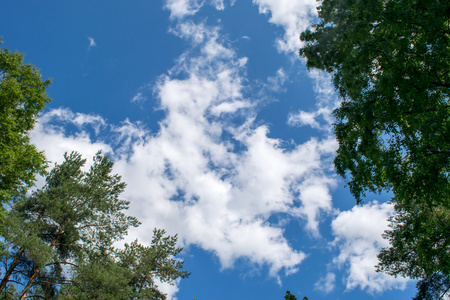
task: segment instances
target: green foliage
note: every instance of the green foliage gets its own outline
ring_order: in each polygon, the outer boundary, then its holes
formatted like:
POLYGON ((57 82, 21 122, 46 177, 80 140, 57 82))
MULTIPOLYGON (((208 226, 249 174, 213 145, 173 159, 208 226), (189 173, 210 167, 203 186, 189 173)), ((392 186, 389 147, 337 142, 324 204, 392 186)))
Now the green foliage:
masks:
POLYGON ((335 162, 336 171, 347 180, 351 192, 360 204, 366 192, 393 191, 396 215, 390 219, 391 227, 384 235, 391 243, 391 247, 381 250, 378 270, 391 274, 419 278, 418 293, 432 295, 444 277, 447 282, 450 275, 449 261, 450 233, 450 109, 449 105, 450 81, 450 2, 438 0, 323 0, 319 9, 320 22, 301 34, 301 40, 307 43, 298 53, 307 59, 307 67, 320 69, 330 73, 335 87, 342 99, 341 105, 334 113, 336 117, 335 132, 339 145, 335 162))
POLYGON ((0 292, 6 292, 13 287, 12 281, 22 283, 26 288, 22 291, 21 299, 29 294, 34 297, 68 299, 165 299, 165 295, 159 291, 154 280, 171 283, 178 278, 187 278, 189 273, 182 270, 184 262, 174 258, 183 249, 176 247, 177 236, 165 236, 165 230, 155 230, 151 246, 140 245, 137 241, 125 245, 123 249, 114 249, 113 244, 125 236, 129 227, 140 225, 136 218, 125 215, 129 202, 119 198, 125 187, 120 176, 112 173, 113 163, 99 152, 94 158, 93 166, 87 171, 82 171, 86 161, 79 153, 65 154, 65 161, 51 170, 46 179, 46 185, 29 196, 23 194, 12 205, 5 217, 5 221, 2 225, 5 233, 4 237, 9 246, 10 252, 4 252, 2 256, 6 269, 0 288, 0 292))
POLYGON ((18 294, 17 289, 15 285, 9 285, 4 292, 0 294, 0 299, 3 300, 16 300, 19 296, 19 292, 18 294))
POLYGON ((300 51, 300 55, 306 57, 308 68, 319 68, 332 74, 335 86, 343 100, 342 104, 335 112, 336 118, 335 131, 339 144, 335 164, 338 173, 343 176, 351 175, 348 183, 352 194, 360 201, 366 190, 375 192, 392 188, 397 197, 404 199, 419 198, 430 203, 440 202, 447 206, 450 193, 449 177, 450 165, 450 110, 449 106, 450 80, 450 41, 449 28, 450 2, 437 0, 325 0, 319 8, 320 23, 313 25, 313 29, 302 32, 301 39, 307 43, 300 51))
POLYGON ((99 152, 94 158, 94 162, 89 171, 82 171, 86 161, 77 153, 66 154, 64 163, 55 166, 46 178, 46 185, 29 196, 24 195, 15 201, 5 217, 3 228, 5 232, 4 238, 9 244, 11 251, 3 256, 7 267, 0 289, 4 291, 8 282, 13 279, 26 285, 22 293, 22 298, 30 291, 40 296, 52 297, 60 291, 60 287, 73 280, 66 277, 69 269, 74 275, 73 281, 79 286, 92 287, 88 289, 78 289, 85 298, 94 299, 90 293, 103 291, 104 294, 122 289, 125 295, 129 294, 136 295, 144 299, 164 299, 164 295, 159 292, 153 282, 153 278, 157 277, 163 282, 170 282, 179 277, 187 277, 188 273, 180 270, 184 264, 173 257, 182 250, 175 247, 176 237, 164 237, 164 231, 157 230, 151 247, 145 247, 135 242, 120 251, 112 248, 113 243, 123 238, 130 226, 138 226, 139 222, 135 218, 124 214, 130 203, 119 198, 125 187, 119 175, 111 174, 113 163, 99 152), (159 298, 152 297, 157 294, 159 298))
POLYGON ((176 247, 177 236, 165 236, 165 230, 155 230, 151 246, 144 246, 136 241, 125 245, 124 249, 117 249, 108 254, 104 253, 99 253, 81 261, 79 267, 74 270, 75 276, 73 280, 74 284, 65 286, 62 293, 64 296, 60 299, 136 299, 163 300, 167 297, 158 290, 155 279, 172 284, 177 278, 187 278, 190 273, 181 270, 183 266, 183 262, 174 258, 182 249, 176 247))
POLYGON ((286 290, 286 295, 284 297, 285 300, 296 300, 298 299, 294 296, 296 295, 291 294, 289 290, 287 292, 286 290))
MULTIPOLYGON (((291 294, 289 290, 288 291, 287 289, 286 294, 284 297, 285 300, 297 300, 296 296, 292 294, 291 294)), ((304 296, 306 297, 303 297, 303 300, 308 300, 308 297, 304 296)))
POLYGON ((441 206, 429 207, 421 203, 414 203, 413 207, 407 207, 402 203, 395 203, 396 214, 390 218, 390 225, 391 229, 385 232, 384 237, 390 241, 390 247, 382 249, 378 256, 380 262, 377 266, 377 271, 382 271, 395 276, 399 275, 416 279, 420 279, 417 284, 418 293, 414 299, 442 299, 442 296, 448 292, 450 287, 450 254, 449 250, 450 246, 449 242, 450 222, 450 212, 448 208, 441 206))
POLYGON ((449 209, 442 206, 429 207, 420 203, 415 203, 413 207, 407 207, 402 203, 395 203, 396 214, 390 218, 390 225, 391 229, 385 232, 384 237, 390 241, 390 248, 384 248, 378 256, 381 263, 377 266, 378 271, 382 271, 395 276, 399 275, 414 278, 429 278, 438 273, 450 274, 450 259, 449 244, 450 222, 450 213, 449 209))
MULTIPOLYGON (((46 164, 43 154, 37 150, 35 146, 30 143, 28 133, 33 128, 39 113, 50 100, 46 93, 46 89, 50 84, 50 79, 42 80, 41 75, 37 69, 31 64, 24 64, 22 54, 12 52, 7 49, 0 49, 0 204, 8 201, 34 183, 36 174, 44 175, 46 164)), ((0 44, 4 43, 0 39, 0 44)))

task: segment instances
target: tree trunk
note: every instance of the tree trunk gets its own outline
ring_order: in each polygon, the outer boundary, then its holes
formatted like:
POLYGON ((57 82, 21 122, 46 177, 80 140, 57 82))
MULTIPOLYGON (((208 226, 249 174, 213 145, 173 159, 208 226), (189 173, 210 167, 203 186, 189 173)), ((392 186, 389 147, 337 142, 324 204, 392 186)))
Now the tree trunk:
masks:
MULTIPOLYGON (((21 295, 19 299, 21 300, 25 299, 28 292, 38 275, 41 269, 35 268, 33 274, 30 278, 29 281, 26 286, 23 290, 21 295)), ((70 219, 67 219, 66 221, 61 227, 55 237, 51 243, 50 248, 53 248, 60 237, 63 233, 63 231, 65 227, 70 221, 70 219)))
POLYGON ((19 298, 20 300, 24 300, 26 297, 29 290, 34 282, 40 271, 38 268, 35 268, 33 274, 28 283, 23 290, 21 296, 19 298))
MULTIPOLYGON (((25 250, 24 248, 20 248, 8 270, 5 274, 5 275, 0 284, 0 293, 4 290, 8 282, 11 275, 15 268, 18 264, 20 259, 20 257, 25 250)), ((45 210, 41 211, 37 219, 38 222, 41 219, 45 212, 45 210)))
POLYGON ((8 282, 11 275, 15 268, 18 264, 20 259, 20 257, 24 251, 24 248, 20 248, 16 255, 15 256, 13 261, 4 276, 0 284, 0 293, 4 290, 8 282))

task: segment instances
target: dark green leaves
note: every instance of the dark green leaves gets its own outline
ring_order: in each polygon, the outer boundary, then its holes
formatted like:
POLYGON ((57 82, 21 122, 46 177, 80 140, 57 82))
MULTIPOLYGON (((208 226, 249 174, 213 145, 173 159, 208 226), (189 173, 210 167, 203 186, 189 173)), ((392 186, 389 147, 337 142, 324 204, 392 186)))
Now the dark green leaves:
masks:
POLYGON ((149 247, 139 244, 137 240, 129 244, 125 244, 123 249, 110 249, 106 251, 93 253, 79 261, 79 266, 73 270, 74 272, 73 284, 64 286, 61 293, 62 299, 143 299, 155 300, 159 299, 163 300, 167 297, 159 290, 156 281, 172 283, 178 278, 187 278, 190 273, 181 270, 184 262, 174 257, 183 249, 176 247, 177 236, 165 236, 165 230, 155 230, 152 243, 149 247))
POLYGON ((165 299, 165 295, 158 290, 155 280, 172 283, 175 279, 188 277, 189 273, 181 270, 184 263, 174 257, 182 250, 176 246, 177 237, 165 236, 164 230, 155 230, 151 246, 143 246, 136 241, 130 244, 126 244, 123 250, 115 249, 113 243, 124 238, 130 226, 135 227, 140 224, 134 217, 125 215, 129 202, 120 198, 125 186, 119 175, 112 173, 113 163, 99 152, 94 158, 93 164, 88 171, 82 171, 86 161, 79 153, 65 154, 65 162, 55 166, 46 178, 46 185, 29 196, 24 195, 15 201, 5 217, 5 221, 2 225, 5 232, 4 238, 12 251, 4 253, 3 258, 7 262, 3 279, 0 287, 2 292, 10 288, 9 281, 21 282, 26 288, 21 291, 24 298, 27 294, 51 298, 58 294, 69 299, 165 299))
POLYGON ((450 39, 448 33, 449 5, 447 1, 430 0, 426 1, 385 1, 377 0, 363 1, 351 0, 341 1, 329 0, 322 3, 318 13, 323 22, 313 25, 313 30, 302 33, 301 39, 307 43, 300 51, 300 55, 307 58, 307 66, 322 69, 332 74, 335 86, 344 101, 335 112, 336 119, 335 130, 339 145, 335 163, 338 174, 349 177, 349 186, 354 196, 360 201, 365 191, 377 192, 381 189, 393 189, 396 194, 419 197, 426 201, 438 201, 449 197, 450 139, 449 108, 450 78, 450 39))
POLYGON ((294 296, 296 295, 291 294, 289 290, 287 292, 286 290, 286 295, 284 297, 285 300, 295 300, 298 299, 294 296))
POLYGON ((378 270, 391 274, 420 278, 418 286, 421 295, 428 295, 418 299, 438 299, 438 291, 445 293, 450 275, 449 260, 450 238, 449 234, 450 196, 450 2, 438 0, 324 0, 319 8, 320 22, 301 34, 301 40, 307 43, 298 53, 307 59, 307 67, 321 69, 332 74, 334 86, 343 100, 339 108, 335 110, 335 132, 339 145, 334 163, 338 174, 346 178, 351 192, 360 204, 366 191, 375 192, 389 190, 393 191, 396 215, 390 219, 391 227, 384 236, 391 242, 391 247, 381 250, 378 270))

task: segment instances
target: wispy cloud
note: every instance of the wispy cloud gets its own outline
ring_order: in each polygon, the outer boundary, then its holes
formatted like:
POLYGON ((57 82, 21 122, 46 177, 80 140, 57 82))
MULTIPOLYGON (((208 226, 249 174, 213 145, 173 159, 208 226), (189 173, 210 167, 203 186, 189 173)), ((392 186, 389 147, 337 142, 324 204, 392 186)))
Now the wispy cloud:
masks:
POLYGON ((137 92, 136 95, 135 94, 131 100, 132 103, 141 103, 146 101, 147 99, 148 98, 144 96, 142 92, 137 92))
POLYGON ((267 88, 275 92, 280 92, 284 90, 283 87, 288 77, 284 70, 282 68, 278 69, 274 76, 269 76, 267 80, 267 88))
POLYGON ((328 273, 327 273, 326 277, 321 278, 318 282, 315 283, 314 288, 327 294, 333 291, 335 287, 336 276, 334 273, 330 272, 328 273))
MULTIPOLYGON (((196 14, 203 5, 207 4, 213 6, 216 10, 221 10, 225 9, 225 2, 229 2, 226 0, 165 0, 165 8, 170 10, 170 19, 182 19, 189 16, 196 14)), ((235 0, 230 0, 230 5, 234 5, 235 0)))
POLYGON ((97 46, 95 42, 94 38, 90 37, 88 37, 89 43, 88 49, 90 49, 97 46))
POLYGON ((288 124, 292 126, 296 126, 300 127, 305 126, 310 126, 313 128, 321 130, 330 134, 332 133, 332 125, 334 121, 333 111, 338 107, 341 101, 335 91, 330 74, 317 70, 310 70, 307 75, 311 78, 314 85, 313 87, 316 97, 316 101, 315 110, 309 111, 300 110, 300 111, 290 113, 288 117, 288 124))

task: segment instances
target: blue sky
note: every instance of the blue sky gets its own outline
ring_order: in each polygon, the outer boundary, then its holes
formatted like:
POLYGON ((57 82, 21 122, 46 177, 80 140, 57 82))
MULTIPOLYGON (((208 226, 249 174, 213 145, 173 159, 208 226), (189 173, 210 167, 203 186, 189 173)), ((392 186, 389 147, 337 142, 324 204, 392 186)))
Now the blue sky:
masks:
POLYGON ((27 61, 37 65, 44 77, 54 79, 48 93, 53 100, 39 118, 39 123, 31 134, 32 140, 54 162, 61 161, 63 152, 75 150, 90 158, 101 148, 115 160, 115 169, 128 184, 124 197, 131 201, 130 213, 138 217, 143 225, 129 233, 128 241, 137 238, 143 243, 150 241, 153 227, 165 228, 170 234, 178 234, 186 269, 192 272, 192 276, 171 286, 161 285, 171 299, 219 300, 224 299, 282 299, 287 289, 299 298, 322 299, 412 299, 415 282, 375 272, 376 252, 387 245, 380 235, 387 227, 386 219, 392 212, 388 196, 368 195, 363 206, 358 207, 341 180, 334 172, 332 162, 337 145, 332 132, 332 111, 339 103, 328 76, 316 71, 307 71, 304 62, 296 56, 301 45, 297 36, 316 19, 315 0, 223 0, 41 1, 0 1, 0 32, 7 48, 25 53, 27 61))

